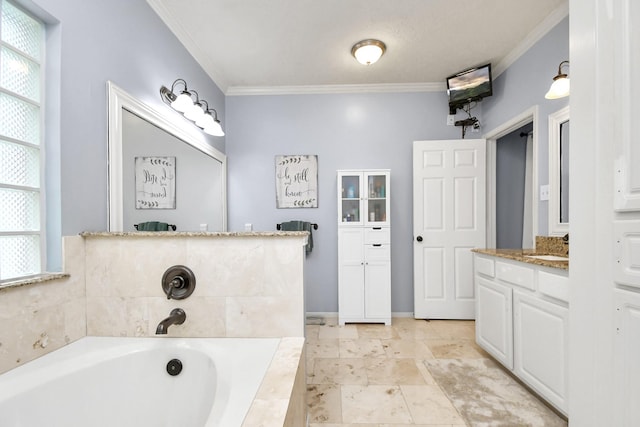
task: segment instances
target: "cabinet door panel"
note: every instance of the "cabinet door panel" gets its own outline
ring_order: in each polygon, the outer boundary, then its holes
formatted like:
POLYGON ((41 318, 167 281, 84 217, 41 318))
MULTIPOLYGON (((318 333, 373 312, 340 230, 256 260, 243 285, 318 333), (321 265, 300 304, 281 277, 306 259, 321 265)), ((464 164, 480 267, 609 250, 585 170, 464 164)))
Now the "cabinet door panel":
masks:
POLYGON ((568 309, 557 304, 542 300, 538 297, 521 293, 516 291, 514 295, 514 362, 516 374, 564 413, 568 412, 567 393, 568 309))
POLYGON ((365 296, 364 281, 364 265, 348 265, 340 267, 339 307, 339 318, 360 319, 364 317, 365 296))
POLYGON ((477 286, 476 305, 476 339, 478 344, 509 369, 513 369, 513 343, 512 300, 512 289, 506 286, 486 280, 476 276, 477 286))
POLYGON ((365 269, 365 314, 367 318, 378 319, 390 319, 390 262, 385 261, 371 262, 367 262, 365 269))
POLYGON ((614 343, 614 378, 615 390, 619 390, 618 397, 615 401, 615 415, 620 418, 616 420, 610 425, 628 426, 636 425, 640 417, 640 387, 637 386, 640 382, 640 339, 640 293, 617 289, 614 294, 615 302, 615 325, 616 331, 614 343))

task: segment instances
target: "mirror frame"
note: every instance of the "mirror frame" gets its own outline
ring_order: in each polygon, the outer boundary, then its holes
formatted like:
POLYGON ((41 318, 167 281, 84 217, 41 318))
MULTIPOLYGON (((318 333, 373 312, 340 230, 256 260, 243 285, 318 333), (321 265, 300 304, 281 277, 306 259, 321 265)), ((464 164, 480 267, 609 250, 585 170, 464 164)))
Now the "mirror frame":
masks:
POLYGON ((549 115, 549 192, 549 236, 563 236, 569 232, 569 223, 564 223, 560 222, 560 162, 561 124, 570 120, 570 108, 567 106, 549 115))
POLYGON ((177 125, 169 118, 164 116, 158 112, 135 98, 108 80, 107 84, 108 96, 108 181, 109 185, 108 194, 108 223, 110 232, 123 232, 123 144, 122 111, 125 110, 156 126, 178 139, 220 162, 222 167, 222 231, 227 231, 227 156, 207 143, 204 135, 195 132, 190 132, 177 125))

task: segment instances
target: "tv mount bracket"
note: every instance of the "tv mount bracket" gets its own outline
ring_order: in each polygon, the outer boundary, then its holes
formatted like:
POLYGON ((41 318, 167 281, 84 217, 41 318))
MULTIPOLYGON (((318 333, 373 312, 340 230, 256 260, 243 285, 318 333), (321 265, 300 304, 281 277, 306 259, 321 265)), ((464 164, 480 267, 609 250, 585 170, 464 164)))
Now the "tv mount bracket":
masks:
POLYGON ((455 126, 462 126, 462 139, 465 139, 466 131, 467 127, 472 126, 476 129, 479 129, 480 125, 479 120, 474 116, 472 117, 470 112, 472 108, 474 108, 477 104, 477 102, 472 103, 471 101, 458 108, 466 112, 468 116, 468 118, 461 120, 455 121, 455 126))

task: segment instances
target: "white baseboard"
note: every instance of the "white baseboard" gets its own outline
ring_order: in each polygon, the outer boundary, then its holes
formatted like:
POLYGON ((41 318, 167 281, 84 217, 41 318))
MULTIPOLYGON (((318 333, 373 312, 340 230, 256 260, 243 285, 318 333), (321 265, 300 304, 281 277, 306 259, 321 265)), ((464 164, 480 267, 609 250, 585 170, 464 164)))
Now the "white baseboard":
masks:
MULTIPOLYGON (((337 312, 306 312, 306 316, 309 317, 335 318, 339 317, 337 312)), ((393 312, 391 317, 402 318, 413 318, 415 313, 411 312, 393 312)))

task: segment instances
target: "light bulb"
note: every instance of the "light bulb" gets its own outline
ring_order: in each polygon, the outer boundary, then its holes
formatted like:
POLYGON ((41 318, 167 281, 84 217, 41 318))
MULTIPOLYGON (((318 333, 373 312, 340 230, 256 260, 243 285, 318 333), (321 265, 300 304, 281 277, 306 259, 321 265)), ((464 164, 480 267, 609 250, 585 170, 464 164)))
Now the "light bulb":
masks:
POLYGON ((193 102, 189 93, 184 91, 169 105, 177 111, 182 112, 188 111, 193 105, 193 102))
POLYGON ((563 78, 559 78, 554 80, 549 90, 545 95, 545 99, 557 99, 565 97, 570 94, 570 80, 567 76, 563 78))
POLYGON ((183 113, 186 118, 195 122, 199 119, 204 115, 204 111, 201 104, 197 102, 196 102, 190 109, 183 113))

